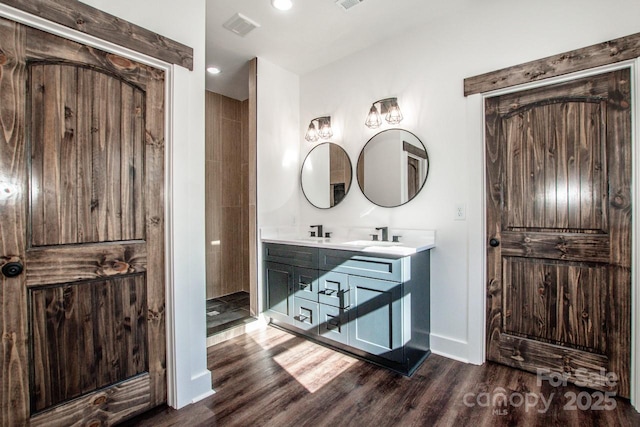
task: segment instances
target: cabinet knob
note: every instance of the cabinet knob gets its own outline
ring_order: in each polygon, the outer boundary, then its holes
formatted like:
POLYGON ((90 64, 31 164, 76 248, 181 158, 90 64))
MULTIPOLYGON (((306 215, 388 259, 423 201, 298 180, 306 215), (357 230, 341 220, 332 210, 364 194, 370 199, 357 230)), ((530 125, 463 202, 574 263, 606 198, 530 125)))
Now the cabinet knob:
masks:
POLYGON ((498 247, 500 245, 500 241, 498 239, 494 238, 493 238, 489 240, 489 245, 492 247, 498 247))

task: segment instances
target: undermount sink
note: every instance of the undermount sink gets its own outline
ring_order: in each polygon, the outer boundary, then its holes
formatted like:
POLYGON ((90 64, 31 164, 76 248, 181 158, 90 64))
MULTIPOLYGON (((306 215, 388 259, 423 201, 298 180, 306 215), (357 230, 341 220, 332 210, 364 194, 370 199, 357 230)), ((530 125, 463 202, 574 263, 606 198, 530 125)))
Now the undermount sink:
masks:
POLYGON ((402 244, 399 242, 380 241, 362 240, 355 240, 357 241, 344 242, 345 245, 362 246, 366 247, 375 246, 398 246, 402 244))

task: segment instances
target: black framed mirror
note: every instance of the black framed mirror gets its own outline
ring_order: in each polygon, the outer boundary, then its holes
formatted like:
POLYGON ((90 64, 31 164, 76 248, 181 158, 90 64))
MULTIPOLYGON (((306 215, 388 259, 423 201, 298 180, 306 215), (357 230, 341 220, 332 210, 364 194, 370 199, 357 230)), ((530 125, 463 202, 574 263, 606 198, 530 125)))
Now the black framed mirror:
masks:
POLYGON ((327 209, 336 206, 345 198, 351 186, 352 176, 352 164, 345 150, 335 143, 327 142, 318 145, 311 150, 304 160, 301 172, 301 185, 303 193, 308 201, 314 206, 321 209, 327 209))
POLYGON ((429 160, 426 148, 420 139, 412 133, 403 129, 389 129, 378 133, 371 138, 363 148, 359 156, 357 166, 357 178, 359 186, 366 198, 376 205, 383 207, 395 207, 400 206, 412 200, 422 189, 428 176, 429 168, 429 160))

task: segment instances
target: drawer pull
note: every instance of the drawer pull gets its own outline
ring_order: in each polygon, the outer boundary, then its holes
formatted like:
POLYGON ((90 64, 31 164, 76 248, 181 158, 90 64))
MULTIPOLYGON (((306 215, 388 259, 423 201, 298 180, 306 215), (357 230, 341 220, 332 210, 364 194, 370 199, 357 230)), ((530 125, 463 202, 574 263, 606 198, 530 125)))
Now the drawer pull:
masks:
POLYGON ((304 290, 305 289, 310 286, 310 283, 299 282, 299 288, 304 290))
POLYGON ((307 316, 303 315, 299 315, 298 317, 298 321, 303 322, 307 321, 310 318, 307 316))

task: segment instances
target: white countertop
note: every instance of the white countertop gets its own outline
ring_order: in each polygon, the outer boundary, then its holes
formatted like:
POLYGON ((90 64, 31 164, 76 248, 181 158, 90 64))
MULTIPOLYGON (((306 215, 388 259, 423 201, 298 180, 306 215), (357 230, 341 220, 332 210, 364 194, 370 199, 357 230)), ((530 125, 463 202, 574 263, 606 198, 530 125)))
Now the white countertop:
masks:
POLYGON ((389 229, 389 238, 394 235, 400 235, 400 242, 390 242, 372 241, 369 234, 375 233, 375 229, 334 227, 326 226, 324 230, 333 233, 331 238, 304 237, 307 232, 294 227, 268 228, 260 229, 262 242, 334 249, 403 256, 435 248, 435 231, 429 230, 389 229))

